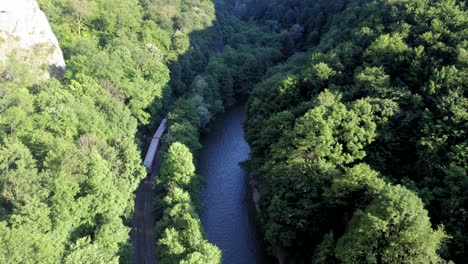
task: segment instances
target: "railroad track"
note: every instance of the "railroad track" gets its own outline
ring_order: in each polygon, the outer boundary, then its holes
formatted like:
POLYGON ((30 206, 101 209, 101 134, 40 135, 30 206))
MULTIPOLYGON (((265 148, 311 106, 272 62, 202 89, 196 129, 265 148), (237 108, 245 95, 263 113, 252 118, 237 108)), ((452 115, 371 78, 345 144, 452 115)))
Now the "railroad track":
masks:
POLYGON ((153 213, 155 192, 153 185, 159 171, 161 159, 157 159, 158 150, 160 150, 161 138, 166 130, 166 119, 164 119, 153 137, 143 164, 147 169, 147 175, 141 182, 136 192, 135 203, 135 211, 131 233, 133 252, 133 263, 138 264, 157 264, 156 253, 156 240, 154 236, 154 217, 153 213))

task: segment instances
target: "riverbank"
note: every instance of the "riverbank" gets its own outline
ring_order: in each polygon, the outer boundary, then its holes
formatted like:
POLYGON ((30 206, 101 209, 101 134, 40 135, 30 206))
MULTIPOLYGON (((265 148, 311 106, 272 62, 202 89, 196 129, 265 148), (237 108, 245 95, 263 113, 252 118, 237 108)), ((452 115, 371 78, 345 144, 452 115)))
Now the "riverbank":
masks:
MULTIPOLYGON (((249 173, 248 176, 249 181, 250 195, 252 204, 255 209, 255 219, 261 219, 260 218, 261 214, 260 203, 260 197, 261 199, 260 193, 258 189, 258 184, 253 173, 249 173)), ((286 264, 287 254, 286 250, 276 245, 272 245, 272 254, 276 260, 279 264, 286 264)), ((263 234, 259 227, 259 235, 263 238, 263 234)), ((261 225, 259 220, 257 220, 257 226, 261 225)))

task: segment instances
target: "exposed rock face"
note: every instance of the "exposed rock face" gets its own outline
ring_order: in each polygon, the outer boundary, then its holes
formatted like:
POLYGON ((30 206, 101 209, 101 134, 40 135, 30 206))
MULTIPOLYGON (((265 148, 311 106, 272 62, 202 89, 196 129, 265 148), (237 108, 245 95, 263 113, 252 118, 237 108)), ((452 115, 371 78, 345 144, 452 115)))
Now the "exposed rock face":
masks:
POLYGON ((50 69, 64 68, 65 64, 62 52, 59 46, 57 39, 52 30, 45 15, 40 9, 36 0, 0 0, 0 63, 5 68, 7 62, 7 58, 15 57, 15 60, 26 63, 37 64, 44 66, 49 66, 50 69))

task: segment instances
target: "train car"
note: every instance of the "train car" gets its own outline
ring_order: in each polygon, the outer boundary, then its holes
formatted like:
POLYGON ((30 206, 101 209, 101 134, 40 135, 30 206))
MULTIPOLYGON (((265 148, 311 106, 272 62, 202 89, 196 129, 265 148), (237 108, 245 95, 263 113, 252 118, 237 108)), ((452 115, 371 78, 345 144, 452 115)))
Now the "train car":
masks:
POLYGON ((146 168, 147 172, 150 173, 152 172, 153 166, 157 152, 161 144, 161 138, 162 136, 165 132, 167 128, 166 126, 167 120, 163 119, 160 124, 158 128, 152 138, 151 142, 144 160, 143 164, 146 168))

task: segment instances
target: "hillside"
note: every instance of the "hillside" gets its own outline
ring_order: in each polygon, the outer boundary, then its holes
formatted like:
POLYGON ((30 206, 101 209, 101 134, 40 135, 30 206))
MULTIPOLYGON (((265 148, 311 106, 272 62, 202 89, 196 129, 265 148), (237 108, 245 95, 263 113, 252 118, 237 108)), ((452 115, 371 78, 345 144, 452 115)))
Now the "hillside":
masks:
POLYGON ((166 116, 169 130, 163 139, 161 170, 155 183, 155 241, 158 263, 222 263, 222 251, 206 239, 200 219, 200 191, 204 184, 203 176, 197 173, 201 136, 224 109, 247 100, 247 119, 243 127, 251 150, 249 161, 243 163, 258 186, 260 197, 260 224, 268 253, 288 263, 468 263, 468 189, 467 162, 468 16, 465 1, 453 0, 337 0, 333 1, 317 0, 37 0, 22 0, 29 8, 21 8, 0 4, 0 60, 3 71, 0 77, 0 263, 129 263, 132 259, 130 228, 134 212, 135 191, 146 173, 142 163, 142 157, 155 126, 166 116), (27 32, 31 25, 37 25, 37 31, 27 32))
POLYGON ((252 18, 266 27, 276 30, 286 29, 294 35, 294 48, 308 52, 294 56, 286 63, 269 71, 264 81, 256 86, 249 100, 248 112, 249 118, 246 124, 247 138, 252 148, 250 167, 260 182, 262 217, 266 240, 287 250, 292 262, 335 263, 437 263, 444 259, 462 263, 468 262, 466 214, 468 193, 467 160, 467 62, 466 58, 468 23, 465 4, 459 1, 269 1, 250 8, 252 18))

